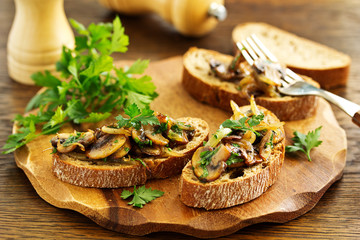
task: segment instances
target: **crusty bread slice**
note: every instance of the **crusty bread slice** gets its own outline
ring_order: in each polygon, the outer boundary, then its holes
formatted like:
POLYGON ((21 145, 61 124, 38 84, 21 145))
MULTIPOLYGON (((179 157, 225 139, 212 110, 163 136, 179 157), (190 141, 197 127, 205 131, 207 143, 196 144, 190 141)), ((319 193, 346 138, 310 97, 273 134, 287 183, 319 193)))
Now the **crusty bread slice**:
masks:
POLYGON ((191 158, 193 152, 207 140, 209 132, 209 126, 205 121, 198 118, 185 117, 176 120, 189 124, 195 128, 194 136, 190 142, 185 145, 180 145, 172 149, 173 156, 160 158, 150 157, 141 160, 147 164, 147 169, 138 161, 124 161, 120 160, 116 161, 112 160, 103 161, 101 160, 87 161, 76 159, 65 154, 53 153, 53 173, 60 179, 65 182, 84 187, 109 188, 127 187, 135 185, 144 184, 148 179, 161 178, 166 178, 181 173, 182 169, 191 158))
MULTIPOLYGON (((249 104, 248 98, 242 96, 235 83, 221 80, 212 73, 209 64, 210 59, 215 59, 227 65, 231 63, 233 56, 222 54, 213 50, 201 49, 192 46, 184 55, 183 62, 184 67, 183 74, 182 83, 185 89, 197 100, 228 111, 231 111, 229 103, 231 99, 241 106, 249 104)), ((316 109, 318 99, 314 96, 294 97, 286 96, 279 98, 262 97, 256 97, 256 103, 272 111, 280 120, 287 121, 304 119, 313 115, 316 109)), ((309 78, 304 76, 305 80, 318 87, 318 84, 309 78)))
MULTIPOLYGON (((191 162, 187 163, 181 174, 180 183, 180 199, 185 205, 198 208, 213 209, 220 209, 233 206, 247 202, 258 197, 266 191, 276 180, 279 174, 283 164, 285 153, 285 138, 274 145, 270 157, 265 161, 249 167, 231 169, 226 171, 215 181, 203 183, 195 175, 191 162)), ((265 115, 269 122, 274 123, 280 122, 274 114, 259 105, 258 107, 265 115)), ((239 109, 244 112, 248 111, 251 106, 244 106, 239 109)), ((285 135, 283 127, 281 125, 280 130, 285 135)))
POLYGON ((319 82, 322 88, 327 88, 327 89, 338 86, 345 85, 347 82, 351 60, 349 56, 345 54, 316 42, 303 38, 268 24, 259 22, 250 22, 246 23, 240 24, 233 29, 232 38, 234 42, 242 40, 254 33, 279 60, 281 62, 296 72, 310 77, 319 82))

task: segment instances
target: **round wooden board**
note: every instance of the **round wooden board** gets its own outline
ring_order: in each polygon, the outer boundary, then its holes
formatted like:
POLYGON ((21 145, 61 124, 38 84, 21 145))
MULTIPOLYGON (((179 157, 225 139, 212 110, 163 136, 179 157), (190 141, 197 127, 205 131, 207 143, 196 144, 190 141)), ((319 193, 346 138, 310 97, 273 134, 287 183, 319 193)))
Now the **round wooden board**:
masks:
MULTIPOLYGON (((51 172, 52 162, 50 145, 49 141, 52 136, 42 136, 15 152, 16 163, 24 171, 39 195, 45 200, 54 206, 74 210, 88 217, 101 226, 112 230, 135 235, 145 235, 152 232, 165 231, 176 232, 203 238, 217 237, 231 234, 248 225, 263 222, 285 222, 295 218, 312 209, 332 183, 340 179, 345 165, 347 144, 344 130, 338 125, 330 106, 327 102, 320 100, 316 116, 300 121, 286 122, 285 126, 287 142, 291 139, 293 130, 297 130, 305 133, 318 127, 323 126, 320 137, 323 142, 319 147, 312 150, 311 155, 314 161, 308 162, 305 155, 299 154, 287 155, 280 175, 276 183, 257 199, 247 203, 227 209, 208 211, 201 209, 190 208, 181 203, 178 192, 179 176, 161 180, 151 180, 145 186, 160 190, 165 192, 164 196, 155 200, 140 209, 129 206, 127 201, 121 199, 120 195, 123 189, 106 189, 84 188, 65 183, 56 178, 51 172)), ((147 71, 157 86, 157 92, 161 94, 152 104, 153 109, 176 118, 184 116, 199 117, 205 119, 209 124, 212 133, 230 114, 195 101, 183 89, 181 85, 182 63, 181 56, 151 63, 147 71)), ((130 62, 121 62, 117 64, 126 65, 130 62)))

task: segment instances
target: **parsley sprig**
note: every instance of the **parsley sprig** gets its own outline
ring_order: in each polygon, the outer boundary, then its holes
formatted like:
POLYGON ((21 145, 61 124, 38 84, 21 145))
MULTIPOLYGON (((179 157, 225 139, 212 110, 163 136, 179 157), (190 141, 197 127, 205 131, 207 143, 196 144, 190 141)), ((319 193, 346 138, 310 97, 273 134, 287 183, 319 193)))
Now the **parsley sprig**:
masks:
POLYGON ((56 133, 65 122, 73 122, 77 124, 91 122, 97 122, 109 117, 114 109, 118 109, 135 104, 140 108, 147 107, 156 96, 155 87, 150 77, 145 75, 137 78, 133 75, 143 74, 148 65, 149 60, 138 60, 127 69, 115 67, 111 54, 117 52, 123 53, 127 51, 129 40, 118 17, 111 23, 90 24, 87 28, 71 18, 70 22, 78 34, 75 39, 76 48, 71 49, 64 46, 60 60, 56 64, 56 69, 62 79, 53 75, 48 71, 35 73, 31 76, 36 85, 44 87, 43 91, 33 97, 25 108, 27 112, 33 109, 38 109, 37 113, 25 116, 17 115, 15 121, 18 127, 17 133, 10 135, 6 143, 3 147, 5 153, 10 153, 41 135, 56 133), (37 127, 41 130, 36 132, 37 127))
POLYGON ((131 118, 125 118, 121 115, 118 116, 114 119, 118 120, 118 126, 119 128, 124 127, 133 127, 138 130, 141 128, 141 125, 149 125, 147 124, 154 125, 159 125, 160 123, 157 117, 155 116, 154 115, 154 111, 148 108, 143 108, 141 111, 136 104, 133 104, 129 106, 124 110, 125 114, 129 116, 131 118))
POLYGON ((142 186, 137 189, 136 190, 136 186, 134 186, 134 191, 132 192, 127 190, 123 190, 121 194, 121 199, 126 199, 132 196, 133 196, 132 200, 127 204, 132 205, 135 207, 141 208, 147 203, 161 196, 165 193, 159 190, 152 190, 151 188, 147 188, 144 186, 142 186))
POLYGON ((206 150, 200 153, 200 166, 203 170, 202 178, 206 178, 207 177, 209 173, 207 167, 210 163, 212 159, 213 156, 217 153, 220 148, 220 146, 213 150, 206 150))
POLYGON ((262 114, 258 114, 260 115, 254 115, 250 117, 243 117, 238 120, 232 120, 228 119, 224 121, 221 125, 221 126, 225 128, 229 128, 234 130, 238 130, 245 131, 249 130, 253 132, 257 135, 259 136, 260 134, 253 129, 253 127, 259 125, 262 120, 264 119, 264 115, 262 114))
POLYGON ((308 161, 312 161, 310 156, 310 152, 312 148, 317 147, 323 142, 319 140, 320 135, 320 131, 322 127, 323 126, 320 126, 313 131, 309 131, 306 135, 297 131, 293 132, 294 136, 292 139, 294 143, 293 144, 293 145, 286 146, 286 150, 287 152, 291 152, 300 151, 306 154, 308 161))

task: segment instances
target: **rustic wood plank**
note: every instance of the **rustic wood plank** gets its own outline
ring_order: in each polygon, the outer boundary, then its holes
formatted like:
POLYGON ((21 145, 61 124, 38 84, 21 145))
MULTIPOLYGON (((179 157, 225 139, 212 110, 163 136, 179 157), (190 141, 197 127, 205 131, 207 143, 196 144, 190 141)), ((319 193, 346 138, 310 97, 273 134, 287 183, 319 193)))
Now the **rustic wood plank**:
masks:
MULTIPOLYGON (((85 188, 64 183, 52 174, 52 158, 50 144, 51 136, 42 136, 34 140, 25 147, 16 151, 15 156, 16 163, 26 174, 39 195, 52 205, 77 211, 87 216, 99 225, 109 229, 134 235, 143 235, 159 231, 168 231, 182 233, 193 236, 206 238, 227 235, 249 225, 261 222, 286 222, 299 216, 313 208, 330 185, 341 177, 345 165, 347 144, 345 132, 338 124, 328 103, 321 100, 315 116, 301 121, 286 122, 285 127, 287 142, 291 139, 294 130, 305 133, 323 125, 321 138, 323 142, 320 146, 312 151, 313 162, 308 162, 305 156, 298 154, 286 155, 285 163, 277 181, 271 188, 260 197, 248 203, 234 207, 217 211, 209 211, 187 207, 179 199, 179 175, 168 179, 148 181, 145 186, 164 191, 165 195, 141 209, 137 209, 127 205, 127 201, 122 200, 120 196, 123 189, 107 189, 85 188)), ((215 132, 218 127, 230 114, 223 111, 198 102, 191 97, 181 86, 182 56, 150 63, 146 73, 151 75, 160 95, 153 103, 153 109, 176 118, 186 116, 202 118, 209 123, 211 132, 215 132)), ((119 62, 121 66, 131 65, 127 62, 119 62)))

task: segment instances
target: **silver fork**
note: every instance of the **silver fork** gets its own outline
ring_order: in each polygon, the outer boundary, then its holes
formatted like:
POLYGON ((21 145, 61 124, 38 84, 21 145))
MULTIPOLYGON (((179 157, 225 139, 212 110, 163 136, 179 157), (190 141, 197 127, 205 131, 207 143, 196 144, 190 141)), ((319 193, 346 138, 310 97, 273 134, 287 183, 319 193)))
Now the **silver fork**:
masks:
MULTIPOLYGON (((281 86, 278 87, 279 92, 283 94, 292 96, 315 95, 321 97, 327 100, 337 106, 341 109, 351 117, 354 123, 360 126, 360 105, 354 103, 341 97, 331 93, 325 90, 315 87, 308 83, 301 77, 288 68, 284 69, 285 75, 281 82, 281 86)), ((242 53, 245 59, 249 64, 253 66, 255 60, 260 59, 268 60, 274 63, 278 63, 278 59, 273 55, 257 37, 254 33, 248 37, 240 42, 237 42, 237 47, 242 53)))

